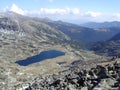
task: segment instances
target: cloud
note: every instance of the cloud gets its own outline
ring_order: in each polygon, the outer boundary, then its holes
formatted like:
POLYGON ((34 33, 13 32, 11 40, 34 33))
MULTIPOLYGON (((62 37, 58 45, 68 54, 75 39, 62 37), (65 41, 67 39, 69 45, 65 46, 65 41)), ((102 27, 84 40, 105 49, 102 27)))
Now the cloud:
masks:
POLYGON ((49 14, 51 15, 54 14, 52 15, 57 14, 62 15, 75 14, 80 14, 80 10, 77 8, 41 8, 40 10, 34 11, 29 11, 26 13, 31 14, 47 14, 48 15, 49 14))
POLYGON ((12 4, 11 7, 8 6, 3 9, 3 11, 12 11, 22 15, 33 16, 41 17, 42 18, 47 17, 54 20, 59 20, 68 21, 81 22, 96 21, 94 22, 98 21, 96 22, 111 21, 120 21, 120 13, 106 13, 91 11, 82 11, 78 8, 68 8, 70 7, 62 8, 41 8, 38 10, 26 10, 22 9, 18 6, 16 4, 12 4))
POLYGON ((26 10, 24 10, 19 7, 15 4, 10 5, 12 6, 7 6, 2 9, 3 12, 11 11, 22 15, 26 15, 26 10))
POLYGON ((84 14, 92 17, 98 17, 102 15, 102 13, 98 12, 89 11, 84 14))
POLYGON ((120 20, 120 13, 114 13, 113 16, 119 18, 120 20))
MULTIPOLYGON (((102 16, 102 13, 98 12, 89 11, 85 12, 81 12, 79 8, 41 8, 41 9, 32 13, 30 12, 32 14, 48 14, 46 15, 50 14, 53 15, 51 14, 55 15, 53 14, 64 15, 75 15, 82 16, 85 17, 83 16, 88 17, 95 17, 93 18, 102 16)), ((29 12, 28 11, 28 13, 29 13, 29 12)))
MULTIPOLYGON (((12 4, 12 6, 11 6, 9 11, 12 11, 22 15, 26 15, 25 14, 24 10, 23 10, 16 5, 17 4, 12 4)), ((8 9, 8 8, 7 7, 7 9, 8 9)))
POLYGON ((61 9, 59 8, 53 9, 41 8, 40 11, 41 14, 60 14, 61 15, 69 13, 69 10, 65 9, 61 9))

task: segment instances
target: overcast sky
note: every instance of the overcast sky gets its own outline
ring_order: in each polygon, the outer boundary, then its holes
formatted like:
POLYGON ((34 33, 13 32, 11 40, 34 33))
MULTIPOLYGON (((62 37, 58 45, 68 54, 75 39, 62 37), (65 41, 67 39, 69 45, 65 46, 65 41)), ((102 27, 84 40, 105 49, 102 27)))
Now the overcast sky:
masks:
POLYGON ((43 17, 47 17, 54 20, 60 20, 64 21, 77 23, 90 22, 96 22, 113 21, 120 21, 120 0, 0 0, 0 8, 1 12, 4 11, 11 11, 24 15, 30 16, 43 17))

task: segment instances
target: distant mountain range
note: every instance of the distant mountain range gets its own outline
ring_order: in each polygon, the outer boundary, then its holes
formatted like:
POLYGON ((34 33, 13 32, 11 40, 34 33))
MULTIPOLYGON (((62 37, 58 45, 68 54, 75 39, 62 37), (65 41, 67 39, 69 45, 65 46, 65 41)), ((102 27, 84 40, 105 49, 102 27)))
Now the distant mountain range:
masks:
POLYGON ((116 21, 112 21, 114 22, 104 22, 102 23, 90 22, 80 25, 82 26, 92 28, 106 28, 115 27, 119 27, 120 29, 120 22, 116 21))
POLYGON ((109 40, 102 42, 98 42, 93 45, 92 44, 91 50, 94 50, 97 54, 109 56, 115 56, 120 57, 120 33, 119 33, 114 36, 109 40))
POLYGON ((71 39, 76 40, 82 43, 88 43, 86 44, 90 43, 94 43, 99 41, 103 41, 107 40, 111 38, 115 35, 120 32, 120 28, 119 27, 103 28, 91 29, 93 28, 88 28, 81 26, 73 24, 60 21, 55 21, 45 20, 43 21, 42 19, 42 23, 43 22, 51 26, 52 27, 53 27, 58 30, 62 31, 64 34, 68 35, 71 39))
POLYGON ((112 22, 105 22, 101 23, 91 22, 83 24, 82 26, 85 26, 91 28, 97 29, 101 29, 108 30, 110 35, 111 36, 107 39, 109 40, 102 41, 102 40, 99 42, 97 42, 93 44, 89 47, 91 47, 91 50, 96 51, 94 52, 101 55, 112 56, 116 56, 120 57, 120 22, 116 21, 112 22))

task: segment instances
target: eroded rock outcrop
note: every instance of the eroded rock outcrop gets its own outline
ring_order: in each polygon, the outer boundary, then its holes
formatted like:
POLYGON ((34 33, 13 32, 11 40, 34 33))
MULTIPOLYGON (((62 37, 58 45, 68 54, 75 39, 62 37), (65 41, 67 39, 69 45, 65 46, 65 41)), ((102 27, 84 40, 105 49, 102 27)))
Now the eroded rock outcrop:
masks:
POLYGON ((41 76, 36 78, 30 82, 25 84, 25 83, 20 86, 16 86, 16 90, 120 90, 120 63, 116 62, 113 62, 115 63, 105 65, 105 66, 98 65, 94 68, 88 69, 90 70, 81 70, 79 66, 77 66, 73 68, 69 68, 69 70, 67 70, 60 72, 56 74, 51 75, 41 76))

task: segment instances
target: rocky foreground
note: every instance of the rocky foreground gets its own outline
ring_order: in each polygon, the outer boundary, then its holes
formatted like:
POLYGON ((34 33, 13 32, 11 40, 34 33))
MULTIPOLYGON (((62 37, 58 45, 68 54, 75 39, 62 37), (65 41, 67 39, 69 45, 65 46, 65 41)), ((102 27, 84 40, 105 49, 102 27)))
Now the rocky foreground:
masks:
POLYGON ((108 64, 104 65, 100 65, 102 64, 97 65, 93 68, 89 68, 85 70, 86 69, 81 68, 81 65, 77 64, 80 62, 76 62, 67 70, 65 70, 56 74, 48 75, 44 76, 40 76, 36 78, 33 80, 27 80, 29 81, 22 84, 17 85, 13 88, 15 88, 15 90, 120 90, 120 62, 116 61, 112 61, 112 63, 106 62, 108 64))

